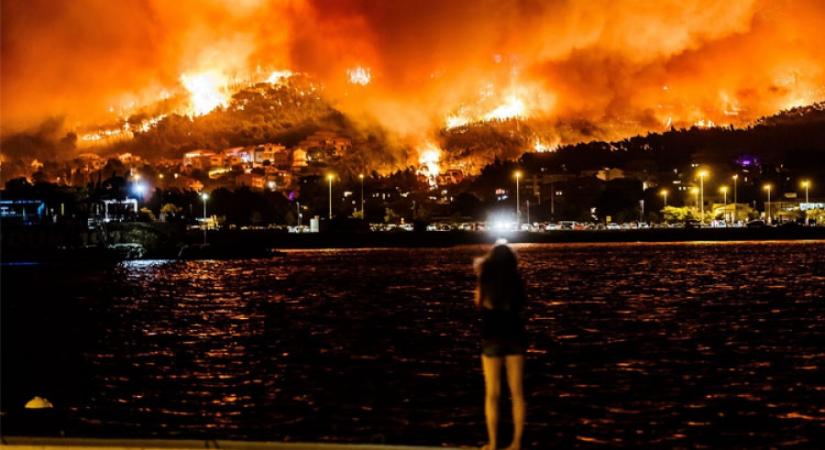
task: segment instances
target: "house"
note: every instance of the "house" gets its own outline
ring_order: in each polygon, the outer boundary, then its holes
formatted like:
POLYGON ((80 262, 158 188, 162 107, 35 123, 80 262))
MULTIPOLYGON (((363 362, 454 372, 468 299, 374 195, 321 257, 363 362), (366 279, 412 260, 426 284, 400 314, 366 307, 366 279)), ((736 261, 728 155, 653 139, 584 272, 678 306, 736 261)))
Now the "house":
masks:
POLYGON ((230 167, 243 165, 247 164, 252 163, 252 156, 246 148, 242 147, 233 147, 235 148, 230 148, 223 151, 224 157, 224 164, 230 167))
POLYGON ((236 177, 235 182, 236 186, 245 186, 251 188, 251 189, 262 190, 266 187, 266 177, 261 175, 250 173, 245 173, 236 177))
POLYGON ((308 164, 306 151, 301 148, 296 148, 292 153, 292 170, 299 170, 303 168, 307 167, 308 164))
POLYGON ((288 165, 288 153, 283 145, 277 144, 267 143, 255 147, 253 151, 253 162, 257 165, 261 165, 267 162, 273 165, 288 165))
MULTIPOLYGON (((190 167, 193 169, 206 170, 212 167, 213 157, 216 156, 214 152, 207 150, 194 150, 184 154, 183 159, 183 165, 186 167, 190 167)), ((218 166, 223 165, 221 161, 218 165, 218 166)))

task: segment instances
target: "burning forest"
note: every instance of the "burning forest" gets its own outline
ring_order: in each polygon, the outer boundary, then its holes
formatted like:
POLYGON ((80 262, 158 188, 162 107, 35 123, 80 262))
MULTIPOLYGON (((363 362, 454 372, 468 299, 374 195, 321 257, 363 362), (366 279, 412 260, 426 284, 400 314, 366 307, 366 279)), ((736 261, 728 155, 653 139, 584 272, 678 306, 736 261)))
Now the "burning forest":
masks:
POLYGON ((383 172, 413 166, 432 178, 447 165, 472 173, 496 158, 511 159, 527 151, 550 152, 562 145, 597 140, 616 140, 639 134, 691 127, 746 126, 760 117, 820 101, 825 95, 825 42, 819 32, 825 24, 825 11, 818 2, 806 0, 714 2, 706 0, 650 2, 436 2, 424 8, 416 2, 390 2, 301 0, 284 2, 211 0, 205 2, 136 0, 106 4, 87 0, 67 2, 5 0, 2 5, 2 131, 4 160, 23 156, 65 158, 89 151, 103 154, 128 152, 149 157, 178 157, 187 150, 278 142, 290 145, 321 129, 339 133, 353 140, 353 153, 345 156, 353 168, 383 172), (50 127, 50 139, 43 139, 43 125, 50 127))

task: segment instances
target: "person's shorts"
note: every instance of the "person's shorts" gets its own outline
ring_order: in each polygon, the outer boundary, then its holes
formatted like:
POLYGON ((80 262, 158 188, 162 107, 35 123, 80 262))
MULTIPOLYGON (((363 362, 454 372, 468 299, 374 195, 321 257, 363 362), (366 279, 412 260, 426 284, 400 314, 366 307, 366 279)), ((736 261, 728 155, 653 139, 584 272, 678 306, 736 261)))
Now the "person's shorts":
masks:
POLYGON ((494 340, 482 340, 482 353, 484 356, 495 357, 501 357, 511 355, 522 355, 526 353, 527 344, 525 339, 510 339, 504 340, 496 339, 494 340))

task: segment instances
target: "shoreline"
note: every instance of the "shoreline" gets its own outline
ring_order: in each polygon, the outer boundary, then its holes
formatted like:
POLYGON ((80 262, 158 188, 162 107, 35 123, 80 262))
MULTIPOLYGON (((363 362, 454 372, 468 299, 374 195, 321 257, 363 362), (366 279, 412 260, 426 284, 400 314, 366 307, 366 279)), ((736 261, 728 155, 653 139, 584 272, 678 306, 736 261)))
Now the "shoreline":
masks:
POLYGON ((7 447, 20 450, 27 449, 77 449, 94 448, 100 450, 133 450, 137 449, 148 450, 202 449, 215 448, 227 450, 399 450, 458 449, 455 447, 432 447, 397 445, 340 443, 274 442, 226 440, 160 439, 118 439, 96 438, 69 438, 27 437, 19 436, 9 437, 3 436, 0 441, 0 447, 7 447))
POLYGON ((207 246, 203 246, 203 233, 199 231, 185 231, 141 223, 126 223, 104 231, 96 230, 90 235, 88 231, 57 226, 5 228, 2 235, 2 262, 7 263, 30 261, 76 262, 81 261, 103 262, 130 259, 238 259, 283 256, 279 250, 381 248, 446 248, 465 245, 490 245, 501 237, 514 244, 615 243, 740 242, 791 241, 812 241, 825 240, 825 227, 705 228, 696 229, 674 228, 660 228, 617 230, 557 230, 545 232, 447 231, 391 231, 387 232, 331 231, 316 233, 290 233, 280 230, 216 230, 207 232, 207 246))
MULTIPOLYGON (((512 243, 537 244, 572 243, 694 242, 709 241, 721 242, 732 241, 752 242, 777 241, 825 240, 825 227, 790 228, 776 228, 751 229, 747 228, 665 229, 611 230, 558 230, 545 232, 438 231, 416 232, 336 232, 296 234, 265 230, 255 231, 216 231, 208 233, 208 242, 217 246, 264 247, 276 249, 359 248, 443 248, 464 245, 476 245, 491 244, 501 237, 512 243)), ((194 238, 202 238, 202 234, 189 235, 191 242, 197 242, 194 238)))

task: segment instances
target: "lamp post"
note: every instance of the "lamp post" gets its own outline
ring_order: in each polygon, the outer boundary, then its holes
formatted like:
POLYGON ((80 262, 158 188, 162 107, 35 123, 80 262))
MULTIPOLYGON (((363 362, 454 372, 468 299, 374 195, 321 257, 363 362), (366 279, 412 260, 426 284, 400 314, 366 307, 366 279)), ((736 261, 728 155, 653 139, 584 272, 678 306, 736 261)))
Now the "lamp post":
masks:
POLYGON ((733 190, 734 198, 733 219, 734 224, 738 219, 737 216, 738 199, 737 196, 737 188, 738 174, 734 174, 732 177, 734 186, 734 192, 733 190))
POLYGON ((704 179, 709 173, 705 170, 701 170, 698 174, 700 181, 700 217, 702 222, 704 222, 704 179))
POLYGON ((328 174, 327 177, 329 188, 329 194, 328 196, 329 200, 329 204, 328 217, 331 221, 332 217, 332 184, 334 176, 332 174, 328 174))
POLYGON ((207 201, 209 197, 208 193, 204 192, 200 194, 203 202, 203 243, 206 244, 207 240, 207 221, 206 223, 207 215, 207 201))
POLYGON ((516 228, 519 229, 520 225, 520 202, 519 181, 522 174, 518 169, 514 174, 516 182, 516 228))
MULTIPOLYGON (((803 180, 801 184, 802 186, 805 190, 805 203, 809 205, 809 191, 810 181, 808 180, 803 180)), ((809 219, 806 211, 805 216, 805 225, 809 224, 809 219)), ((811 206, 805 205, 809 208, 811 206)))
POLYGON ((664 206, 662 207, 666 208, 667 206, 668 189, 662 189, 660 192, 660 194, 663 198, 663 202, 664 206))
POLYGON ((767 192, 766 213, 766 220, 769 225, 771 222, 771 209, 770 211, 771 191, 772 187, 770 184, 766 184, 763 188, 767 192))
POLYGON ((694 187, 692 188, 691 189, 691 193, 694 194, 695 206, 696 204, 696 206, 698 210, 699 202, 699 189, 695 187, 694 187))
POLYGON ((726 224, 728 222, 727 217, 728 217, 727 212, 727 197, 728 187, 726 186, 722 186, 719 188, 719 192, 723 194, 723 202, 725 214, 725 220, 726 224))
POLYGON ((362 220, 365 220, 364 211, 364 175, 359 173, 359 177, 361 185, 361 204, 362 220))

